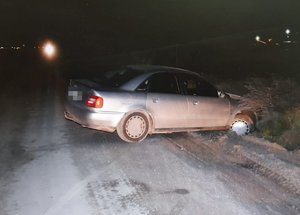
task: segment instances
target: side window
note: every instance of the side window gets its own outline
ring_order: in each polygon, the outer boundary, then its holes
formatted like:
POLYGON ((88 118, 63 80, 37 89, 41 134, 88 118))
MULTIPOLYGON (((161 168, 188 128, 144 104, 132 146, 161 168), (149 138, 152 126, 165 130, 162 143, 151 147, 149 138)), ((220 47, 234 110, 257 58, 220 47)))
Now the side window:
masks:
POLYGON ((180 92, 178 87, 177 80, 173 74, 166 73, 163 73, 159 74, 155 74, 148 79, 146 80, 142 83, 140 85, 136 90, 137 91, 144 91, 156 93, 178 94, 180 92))
POLYGON ((183 87, 185 91, 186 94, 189 95, 197 95, 199 94, 197 86, 199 85, 197 85, 197 81, 196 79, 188 78, 190 77, 183 79, 183 87))
POLYGON ((147 79, 141 83, 135 90, 135 91, 142 92, 147 92, 148 90, 149 79, 147 79))
POLYGON ((206 81, 196 76, 190 75, 183 75, 181 78, 181 83, 185 94, 190 95, 200 96, 211 97, 218 97, 218 94, 216 88, 206 81))

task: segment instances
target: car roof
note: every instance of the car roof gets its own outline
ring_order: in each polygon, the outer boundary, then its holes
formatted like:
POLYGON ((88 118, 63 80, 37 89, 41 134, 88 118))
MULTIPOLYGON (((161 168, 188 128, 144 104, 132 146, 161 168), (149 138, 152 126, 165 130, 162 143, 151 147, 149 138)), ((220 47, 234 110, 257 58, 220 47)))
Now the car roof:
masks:
POLYGON ((179 73, 195 75, 200 76, 199 74, 191 71, 179 68, 165 66, 153 65, 128 65, 126 68, 130 70, 130 69, 141 72, 141 74, 125 83, 121 86, 120 85, 120 89, 132 91, 130 90, 133 90, 144 80, 153 74, 163 72, 179 73))
POLYGON ((173 72, 171 71, 178 72, 188 73, 195 74, 200 74, 193 72, 192 71, 180 68, 166 66, 156 65, 129 65, 125 68, 141 71, 143 73, 152 73, 158 71, 164 71, 173 72))

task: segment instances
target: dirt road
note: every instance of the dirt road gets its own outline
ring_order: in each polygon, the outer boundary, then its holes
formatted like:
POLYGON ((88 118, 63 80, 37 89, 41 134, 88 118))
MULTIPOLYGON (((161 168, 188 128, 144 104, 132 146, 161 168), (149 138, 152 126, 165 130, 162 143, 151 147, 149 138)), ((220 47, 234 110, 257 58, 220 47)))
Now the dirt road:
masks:
POLYGON ((203 148, 203 157, 196 157, 177 146, 190 135, 194 138, 193 134, 165 135, 153 135, 140 144, 127 144, 119 140, 116 135, 83 128, 72 122, 65 120, 63 116, 64 82, 58 74, 57 68, 46 68, 41 67, 15 72, 13 78, 6 80, 0 94, 0 98, 2 102, 0 115, 1 119, 0 124, 1 137, 0 142, 0 215, 61 215, 70 214, 74 215, 123 214, 268 214, 300 214, 299 203, 297 195, 278 185, 273 181, 250 170, 241 166, 230 163, 217 161, 203 148))

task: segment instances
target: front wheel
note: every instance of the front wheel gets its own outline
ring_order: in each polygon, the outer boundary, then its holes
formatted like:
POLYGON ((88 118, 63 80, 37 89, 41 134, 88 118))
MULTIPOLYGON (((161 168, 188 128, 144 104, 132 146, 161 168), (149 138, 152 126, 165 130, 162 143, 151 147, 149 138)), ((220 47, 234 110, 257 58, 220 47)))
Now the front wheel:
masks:
POLYGON ((117 133, 119 137, 123 140, 127 142, 133 143, 136 142, 140 142, 145 139, 148 134, 149 130, 149 122, 147 118, 144 114, 140 113, 133 113, 126 116, 125 116, 123 120, 122 120, 117 128, 117 133))
POLYGON ((235 132, 237 135, 241 136, 249 134, 254 128, 254 124, 250 117, 242 115, 240 115, 235 118, 231 124, 231 131, 235 132))

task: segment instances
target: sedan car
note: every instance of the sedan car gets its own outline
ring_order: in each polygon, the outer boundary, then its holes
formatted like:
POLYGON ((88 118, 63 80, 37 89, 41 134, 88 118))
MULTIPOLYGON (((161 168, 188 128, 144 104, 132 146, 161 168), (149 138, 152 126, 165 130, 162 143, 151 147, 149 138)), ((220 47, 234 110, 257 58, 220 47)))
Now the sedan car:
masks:
POLYGON ((239 96, 221 92, 195 72, 182 69, 162 66, 146 65, 132 65, 120 70, 106 72, 101 76, 97 78, 85 79, 71 79, 69 83, 68 92, 68 97, 65 108, 65 118, 78 123, 84 127, 110 132, 116 132, 121 139, 127 142, 139 142, 146 138, 147 134, 205 130, 232 130, 239 135, 244 135, 249 133, 254 127, 256 120, 255 113, 249 110, 240 108, 239 103, 239 96))

